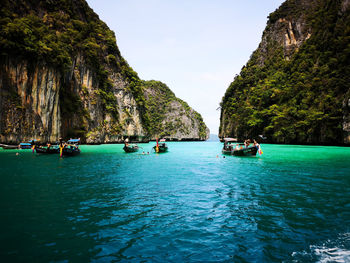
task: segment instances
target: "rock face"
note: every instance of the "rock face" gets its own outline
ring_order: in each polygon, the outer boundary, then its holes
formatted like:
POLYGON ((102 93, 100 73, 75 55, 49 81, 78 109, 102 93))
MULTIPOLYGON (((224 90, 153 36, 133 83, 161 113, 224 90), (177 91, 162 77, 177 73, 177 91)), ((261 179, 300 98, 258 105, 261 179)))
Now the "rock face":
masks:
POLYGON ((61 84, 61 76, 56 70, 44 66, 36 67, 31 69, 27 62, 16 63, 15 61, 8 60, 1 64, 0 79, 1 96, 0 97, 0 127, 1 141, 6 142, 17 142, 21 140, 28 140, 33 137, 44 138, 48 140, 54 140, 60 136, 61 116, 59 104, 59 88, 61 84))
POLYGON ((113 33, 88 6, 84 0, 56 0, 34 3, 34 1, 4 1, 0 11, 0 41, 1 45, 0 62, 0 141, 4 143, 17 143, 35 138, 44 141, 56 141, 60 138, 79 137, 86 143, 106 143, 121 142, 126 138, 137 141, 146 141, 161 134, 168 135, 173 139, 204 140, 207 136, 200 131, 207 128, 199 114, 191 109, 183 115, 181 106, 174 100, 171 108, 161 116, 162 122, 166 127, 180 119, 182 130, 155 130, 149 125, 155 120, 146 99, 147 91, 142 81, 121 56, 113 33))
POLYGON ((140 141, 147 140, 147 135, 142 123, 136 102, 131 92, 127 91, 128 83, 116 74, 111 73, 110 78, 113 84, 113 92, 117 109, 117 117, 105 112, 101 101, 93 71, 85 66, 81 57, 77 57, 71 72, 66 72, 66 78, 63 78, 60 72, 51 67, 43 65, 30 65, 23 61, 16 63, 10 59, 2 63, 0 76, 1 82, 1 99, 0 103, 1 115, 0 133, 2 142, 13 143, 34 138, 44 141, 56 141, 61 137, 80 136, 85 139, 87 143, 98 143, 119 142, 128 137, 140 141), (65 87, 68 94, 60 95, 60 88, 65 87), (62 100, 68 105, 62 113, 62 100))
POLYGON ((146 81, 142 83, 147 107, 149 111, 154 117, 150 125, 151 129, 152 139, 159 137, 166 138, 169 140, 207 140, 209 137, 209 130, 204 123, 202 117, 198 113, 188 106, 188 104, 175 96, 175 95, 165 84, 158 81, 146 81))
POLYGON ((221 104, 221 117, 219 137, 235 137, 242 139, 249 137, 257 138, 262 134, 267 136, 269 142, 280 143, 325 144, 350 144, 350 113, 348 100, 350 92, 349 79, 349 26, 350 22, 349 13, 350 2, 346 0, 339 1, 323 0, 287 0, 275 12, 271 13, 258 48, 252 55, 250 59, 228 88, 221 104))

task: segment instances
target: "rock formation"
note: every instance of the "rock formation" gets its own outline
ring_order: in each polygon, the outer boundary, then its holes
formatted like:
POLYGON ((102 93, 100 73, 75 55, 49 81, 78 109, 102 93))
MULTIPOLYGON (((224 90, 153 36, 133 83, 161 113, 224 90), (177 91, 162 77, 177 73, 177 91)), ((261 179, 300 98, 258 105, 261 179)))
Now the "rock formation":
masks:
POLYGON ((248 62, 230 85, 221 103, 220 137, 232 136, 241 139, 248 137, 257 137, 262 134, 266 136, 269 142, 280 143, 325 144, 350 144, 349 103, 350 90, 349 81, 350 36, 349 0, 286 0, 275 12, 271 13, 258 48, 253 53, 248 62))
POLYGON ((172 105, 161 117, 165 125, 178 123, 181 129, 155 130, 149 125, 155 120, 147 102, 148 88, 122 57, 117 46, 114 34, 97 16, 84 0, 16 1, 4 0, 0 9, 0 49, 0 141, 6 143, 16 143, 34 138, 43 141, 56 141, 60 138, 79 137, 86 143, 105 143, 120 142, 127 138, 138 141, 146 141, 161 134, 177 140, 205 140, 209 133, 200 115, 193 110, 185 111, 182 105, 177 104, 178 100, 174 95, 172 105))

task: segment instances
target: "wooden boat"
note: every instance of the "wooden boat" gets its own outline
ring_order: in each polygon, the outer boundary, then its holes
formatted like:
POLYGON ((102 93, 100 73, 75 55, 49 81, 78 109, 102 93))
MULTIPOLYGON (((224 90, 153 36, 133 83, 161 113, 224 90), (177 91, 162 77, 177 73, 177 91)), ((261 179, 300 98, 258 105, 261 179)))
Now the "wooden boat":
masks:
POLYGON ((168 151, 168 147, 165 142, 165 139, 161 139, 159 142, 160 142, 162 143, 158 143, 158 140, 157 138, 156 141, 156 145, 152 148, 154 149, 156 153, 163 153, 168 151))
POLYGON ((62 155, 67 156, 74 156, 79 155, 81 151, 80 150, 78 144, 80 140, 81 139, 71 139, 66 142, 68 143, 64 145, 62 151, 62 155))
POLYGON ((246 147, 244 143, 233 144, 233 142, 236 142, 236 140, 232 138, 225 138, 224 142, 224 146, 222 150, 223 155, 224 154, 238 156, 256 156, 258 149, 257 145, 256 147, 255 145, 246 147))
POLYGON ((2 145, 2 148, 5 149, 19 149, 19 146, 17 145, 2 145))
POLYGON ((232 143, 236 142, 237 140, 233 138, 224 138, 224 146, 222 150, 222 153, 228 155, 232 155, 232 152, 234 148, 234 145, 232 143))
POLYGON ((19 146, 20 149, 31 149, 32 148, 32 144, 30 143, 20 143, 19 146))
POLYGON ((35 140, 31 140, 28 142, 23 142, 19 144, 19 148, 22 149, 32 149, 33 147, 38 141, 34 139, 35 140))
POLYGON ((125 147, 124 145, 123 150, 127 153, 136 152, 140 149, 139 148, 137 144, 125 144, 125 147))
POLYGON ((237 156, 256 156, 258 149, 258 147, 254 146, 244 147, 244 144, 239 144, 239 148, 236 147, 232 152, 232 155, 237 156))
POLYGON ((57 154, 61 151, 60 150, 58 145, 54 145, 49 147, 48 146, 44 147, 40 146, 39 147, 35 147, 36 153, 45 154, 57 154))

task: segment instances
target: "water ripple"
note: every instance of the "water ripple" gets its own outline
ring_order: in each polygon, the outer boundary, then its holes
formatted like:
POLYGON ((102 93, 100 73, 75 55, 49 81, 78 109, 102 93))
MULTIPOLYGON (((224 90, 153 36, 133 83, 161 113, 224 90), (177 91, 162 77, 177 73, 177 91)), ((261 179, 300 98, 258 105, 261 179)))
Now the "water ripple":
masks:
MULTIPOLYGON (((83 146, 81 156, 74 158, 37 157, 28 152, 19 156, 0 151, 2 169, 0 178, 1 230, 1 256, 6 261, 35 261, 38 257, 44 261, 147 262, 345 262, 349 260, 350 190, 350 149, 338 147, 317 147, 264 145, 264 156, 254 158, 216 157, 220 151, 221 144, 204 143, 170 143, 170 153, 159 155, 124 154, 121 145, 83 146)), ((144 144, 146 152, 151 145, 144 144)))

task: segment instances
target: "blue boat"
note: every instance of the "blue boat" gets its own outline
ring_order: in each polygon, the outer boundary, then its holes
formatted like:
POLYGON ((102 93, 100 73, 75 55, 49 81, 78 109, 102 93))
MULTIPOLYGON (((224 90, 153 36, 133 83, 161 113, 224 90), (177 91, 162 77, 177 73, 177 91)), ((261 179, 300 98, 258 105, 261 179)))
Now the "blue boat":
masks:
POLYGON ((30 149, 34 146, 37 141, 38 140, 31 140, 28 142, 23 142, 19 144, 19 148, 22 149, 30 149))

